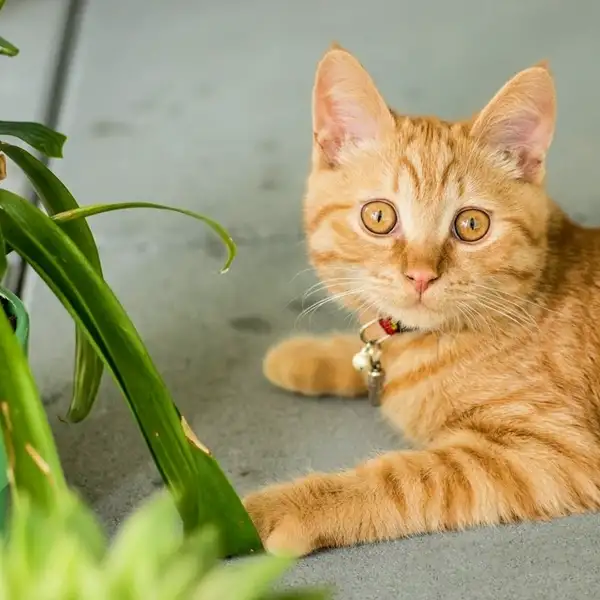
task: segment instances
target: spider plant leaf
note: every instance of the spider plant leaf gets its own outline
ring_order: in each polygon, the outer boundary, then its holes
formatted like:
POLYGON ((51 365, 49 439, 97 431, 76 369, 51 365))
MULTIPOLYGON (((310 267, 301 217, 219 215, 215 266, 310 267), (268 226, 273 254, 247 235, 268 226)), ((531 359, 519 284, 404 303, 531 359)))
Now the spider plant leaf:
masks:
MULTIPOLYGON (((1 141, 0 148, 26 175, 32 184, 46 211, 51 215, 79 208, 79 206, 72 194, 56 175, 38 159, 24 149, 1 141)), ((102 361, 81 330, 76 326, 75 360, 72 395, 70 404, 66 417, 70 422, 79 422, 86 418, 91 411, 99 389, 103 371, 102 361)), ((92 232, 85 220, 65 222, 63 229, 78 247, 98 273, 102 276, 102 269, 98 250, 92 232)))
POLYGON ((212 570, 204 579, 193 596, 193 600, 221 600, 227 598, 235 598, 235 600, 260 600, 271 587, 273 583, 289 569, 294 562, 291 558, 275 556, 259 556, 225 565, 212 570))
POLYGON ((16 137, 46 156, 53 158, 62 158, 63 146, 67 139, 64 134, 57 132, 46 126, 40 123, 32 122, 0 121, 0 136, 5 136, 16 137))
POLYGON ((78 219, 85 218, 95 215, 120 210, 140 208, 148 208, 174 212, 182 214, 203 222, 211 228, 220 238, 225 245, 228 251, 228 257, 221 271, 223 273, 228 271, 236 255, 236 246, 229 234, 219 223, 212 219, 196 212, 184 209, 148 202, 123 202, 118 203, 90 205, 63 212, 59 214, 55 214, 53 218, 57 223, 68 223, 78 219))
POLYGON ((152 361, 136 329, 111 289, 61 227, 28 202, 7 190, 0 190, 0 225, 7 241, 42 278, 81 328, 114 377, 125 397, 164 480, 173 494, 185 528, 188 532, 206 524, 214 524, 222 534, 225 555, 238 555, 263 549, 256 530, 238 497, 214 457, 188 435, 170 394, 152 361))
MULTIPOLYGON (((11 57, 17 56, 19 53, 19 49, 10 42, 4 38, 0 36, 0 55, 5 55, 11 57)), ((1 10, 1 4, 0 7, 1 10)))
POLYGON ((0 310, 0 419, 8 465, 8 478, 13 490, 13 501, 17 499, 16 490, 24 491, 40 505, 49 510, 53 510, 60 505, 61 497, 68 492, 59 459, 45 412, 25 355, 3 311, 0 310))
POLYGON ((8 264, 6 252, 6 246, 2 232, 0 228, 0 282, 1 282, 8 268, 8 264))

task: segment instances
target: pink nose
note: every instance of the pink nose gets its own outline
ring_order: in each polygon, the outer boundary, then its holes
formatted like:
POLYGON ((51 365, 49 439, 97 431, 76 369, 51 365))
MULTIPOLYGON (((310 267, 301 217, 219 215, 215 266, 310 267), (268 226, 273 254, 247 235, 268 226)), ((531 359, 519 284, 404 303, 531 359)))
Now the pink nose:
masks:
POLYGON ((419 294, 424 293, 429 286, 438 278, 438 275, 432 271, 421 269, 410 269, 405 272, 405 276, 406 276, 419 294))

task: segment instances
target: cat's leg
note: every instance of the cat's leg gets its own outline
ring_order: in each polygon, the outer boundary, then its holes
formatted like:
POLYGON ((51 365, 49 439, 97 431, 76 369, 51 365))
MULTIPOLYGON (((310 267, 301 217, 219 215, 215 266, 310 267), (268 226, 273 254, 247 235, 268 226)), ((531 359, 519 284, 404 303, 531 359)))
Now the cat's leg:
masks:
POLYGON ((448 436, 442 443, 421 451, 405 451, 385 454, 352 470, 336 474, 314 474, 286 484, 270 487, 246 497, 245 504, 268 551, 304 555, 320 548, 345 546, 399 538, 409 535, 533 519, 545 519, 600 507, 598 451, 592 449, 588 440, 580 439, 572 444, 566 431, 560 437, 541 433, 533 435, 498 428, 492 438, 475 431, 461 431, 448 436), (577 447, 588 448, 590 454, 576 454, 577 447))
POLYGON ((351 397, 366 395, 366 384, 364 376, 353 368, 352 357, 362 347, 357 335, 336 334, 322 337, 305 336, 291 338, 276 345, 269 350, 264 359, 263 370, 266 377, 272 384, 287 390, 311 396, 333 395, 351 397))

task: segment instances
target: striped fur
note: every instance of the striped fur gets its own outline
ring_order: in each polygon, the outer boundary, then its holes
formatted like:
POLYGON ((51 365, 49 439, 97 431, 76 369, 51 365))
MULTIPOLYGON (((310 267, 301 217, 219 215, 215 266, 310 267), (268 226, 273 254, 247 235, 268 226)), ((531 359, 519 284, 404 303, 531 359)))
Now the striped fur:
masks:
MULTIPOLYGON (((450 123, 436 118, 404 117, 391 112, 393 124, 356 130, 376 135, 376 141, 324 143, 316 132, 312 167, 303 208, 310 261, 332 293, 349 293, 341 301, 364 321, 378 315, 389 315, 419 329, 388 341, 383 358, 387 378, 381 410, 414 446, 414 450, 386 453, 347 471, 333 474, 319 473, 252 493, 244 502, 269 550, 305 554, 321 548, 387 540, 415 534, 556 517, 599 509, 600 501, 600 231, 576 226, 548 197, 543 186, 545 149, 550 144, 554 99, 547 93, 548 67, 540 66, 517 78, 478 115, 466 122, 450 123), (384 198, 396 205, 402 229, 385 237, 369 236, 357 223, 360 203, 371 198, 384 198), (451 235, 451 217, 462 207, 481 206, 491 214, 492 227, 483 242, 463 245, 451 235), (403 273, 414 266, 432 268, 440 278, 417 300, 403 273), (527 98, 548 117, 535 129, 513 101, 527 98), (527 143, 501 152, 495 143, 512 144, 520 132, 501 130, 514 115, 527 143), (501 127, 493 136, 483 137, 492 127, 501 127)), ((365 381, 352 370, 351 357, 358 348, 356 336, 287 339, 270 351, 264 362, 265 375, 277 386, 308 395, 335 394, 351 397, 365 394, 365 381)), ((336 47, 322 60, 346 69, 343 80, 352 84, 340 103, 355 93, 376 117, 383 110, 376 91, 354 59, 336 47)))

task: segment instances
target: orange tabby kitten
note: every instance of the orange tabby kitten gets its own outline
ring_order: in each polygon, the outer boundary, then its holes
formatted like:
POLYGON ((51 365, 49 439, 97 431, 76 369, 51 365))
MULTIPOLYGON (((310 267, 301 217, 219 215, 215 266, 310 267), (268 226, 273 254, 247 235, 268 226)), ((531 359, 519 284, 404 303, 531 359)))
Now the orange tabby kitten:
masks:
MULTIPOLYGON (((600 508, 600 232, 573 224, 544 191, 545 160, 555 127, 555 88, 546 63, 521 71, 504 86, 481 112, 468 121, 453 123, 434 118, 400 116, 388 108, 368 74, 351 54, 335 45, 318 65, 313 100, 314 155, 305 200, 305 222, 310 258, 321 279, 352 309, 370 308, 365 320, 379 316, 392 317, 412 330, 389 339, 383 346, 383 362, 387 375, 382 400, 383 412, 417 448, 388 453, 339 474, 315 474, 251 494, 244 502, 268 550, 305 554, 324 547, 338 547, 423 533, 535 519, 546 519, 600 508)), ((265 375, 277 386, 306 394, 365 395, 365 380, 353 370, 352 356, 359 348, 358 336, 292 339, 272 348, 265 360, 265 375)))

